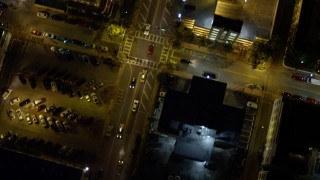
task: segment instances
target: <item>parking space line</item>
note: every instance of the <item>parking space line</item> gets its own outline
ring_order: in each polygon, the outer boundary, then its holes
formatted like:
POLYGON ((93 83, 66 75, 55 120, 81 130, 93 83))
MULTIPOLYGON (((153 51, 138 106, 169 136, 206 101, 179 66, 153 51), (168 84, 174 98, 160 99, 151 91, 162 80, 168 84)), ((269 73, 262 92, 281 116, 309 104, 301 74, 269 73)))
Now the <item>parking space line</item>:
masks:
POLYGON ((151 86, 147 80, 146 83, 150 89, 152 89, 151 86))

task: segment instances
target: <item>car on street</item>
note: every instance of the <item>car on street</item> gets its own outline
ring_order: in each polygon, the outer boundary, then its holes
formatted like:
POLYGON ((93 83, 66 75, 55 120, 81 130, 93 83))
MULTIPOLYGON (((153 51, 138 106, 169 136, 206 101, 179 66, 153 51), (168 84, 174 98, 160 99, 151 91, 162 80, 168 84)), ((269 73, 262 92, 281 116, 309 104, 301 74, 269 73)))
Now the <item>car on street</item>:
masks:
POLYGON ((121 123, 119 126, 118 131, 116 137, 120 139, 122 138, 124 129, 124 124, 121 123))
POLYGON ((136 78, 134 76, 131 80, 129 87, 130 89, 134 89, 135 87, 136 82, 136 78))
POLYGON ((121 175, 122 170, 124 165, 124 161, 123 160, 119 160, 117 166, 117 175, 121 175))
POLYGON ((291 93, 287 92, 282 92, 282 96, 284 97, 288 97, 292 96, 291 93))
POLYGON ((98 83, 96 83, 96 84, 92 86, 92 89, 95 91, 103 86, 105 84, 102 82, 98 83))
POLYGON ((187 59, 180 59, 180 63, 189 64, 193 63, 190 61, 192 60, 187 59))
POLYGON ((291 96, 292 98, 298 100, 303 101, 305 99, 301 96, 299 95, 295 95, 295 94, 291 96))
POLYGON ((218 77, 218 75, 212 72, 205 71, 204 73, 203 71, 203 76, 207 78, 208 79, 217 79, 218 77))
POLYGON ((10 105, 13 105, 20 102, 20 98, 18 97, 14 98, 10 100, 10 105))
POLYGON ((20 121, 24 119, 21 109, 16 109, 16 113, 18 117, 18 118, 20 121))
POLYGON ((41 18, 47 18, 51 15, 47 12, 43 11, 39 11, 38 13, 37 11, 37 16, 41 18))
POLYGON ((38 124, 39 122, 38 118, 35 116, 37 115, 33 115, 31 116, 33 123, 38 124))
POLYGON ((12 90, 13 89, 9 89, 5 90, 2 94, 2 98, 5 99, 11 94, 12 90))
POLYGON ((133 103, 132 108, 132 112, 136 112, 138 108, 139 102, 138 100, 134 100, 133 103))
POLYGON ((47 38, 54 39, 57 37, 55 35, 50 33, 44 32, 43 32, 42 36, 46 37, 47 38))
POLYGON ((152 55, 154 50, 155 46, 154 44, 149 44, 148 50, 147 53, 148 55, 152 55))
POLYGON ((313 104, 317 104, 317 100, 316 99, 311 97, 307 97, 306 100, 308 102, 313 104))
POLYGON ((10 108, 7 110, 7 113, 10 119, 13 120, 17 117, 15 117, 15 113, 14 109, 10 108))
POLYGON ((66 110, 60 113, 60 117, 65 117, 70 113, 73 111, 70 109, 66 109, 66 110))
POLYGON ((141 74, 140 81, 140 82, 144 83, 146 80, 148 71, 145 69, 144 69, 141 74))
POLYGON ((29 113, 28 113, 25 115, 27 123, 30 125, 32 124, 32 120, 29 113))
POLYGON ((56 126, 59 131, 63 131, 63 127, 61 122, 59 121, 61 120, 56 120, 55 122, 56 126))
POLYGON ((150 26, 150 24, 146 24, 145 28, 144 35, 149 35, 150 31, 151 24, 150 26))
POLYGON ((107 129, 106 136, 108 136, 108 137, 112 135, 112 133, 114 126, 110 124, 108 124, 107 129))
POLYGON ((41 36, 42 33, 36 30, 32 30, 34 31, 31 31, 31 34, 39 36, 41 36))
POLYGON ((291 74, 291 78, 297 81, 306 82, 307 82, 307 78, 296 74, 291 74))
POLYGON ((30 99, 26 99, 22 101, 19 103, 19 106, 22 107, 30 103, 31 102, 30 99))

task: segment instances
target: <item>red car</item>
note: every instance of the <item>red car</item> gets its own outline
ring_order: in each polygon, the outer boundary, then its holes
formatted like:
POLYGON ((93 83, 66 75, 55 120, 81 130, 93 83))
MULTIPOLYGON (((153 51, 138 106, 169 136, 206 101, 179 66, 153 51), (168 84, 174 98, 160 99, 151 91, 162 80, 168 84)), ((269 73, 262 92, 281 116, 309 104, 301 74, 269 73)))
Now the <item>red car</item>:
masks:
POLYGON ((297 75, 292 74, 291 77, 291 78, 295 80, 300 81, 306 82, 307 80, 307 78, 297 75))
POLYGON ((306 101, 313 104, 317 104, 317 100, 313 98, 309 97, 305 99, 307 100, 306 101))
POLYGON ((153 44, 149 44, 148 51, 148 55, 152 55, 154 50, 155 45, 153 44))

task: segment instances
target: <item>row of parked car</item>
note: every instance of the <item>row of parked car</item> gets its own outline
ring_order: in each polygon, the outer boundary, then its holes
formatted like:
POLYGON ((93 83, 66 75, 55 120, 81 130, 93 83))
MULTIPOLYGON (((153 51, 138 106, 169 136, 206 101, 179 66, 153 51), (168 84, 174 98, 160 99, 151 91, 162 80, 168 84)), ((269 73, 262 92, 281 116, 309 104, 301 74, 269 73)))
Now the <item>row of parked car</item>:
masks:
POLYGON ((290 92, 282 92, 282 96, 285 97, 301 101, 305 101, 312 104, 320 104, 316 99, 311 97, 307 97, 305 98, 299 95, 288 93, 290 92))

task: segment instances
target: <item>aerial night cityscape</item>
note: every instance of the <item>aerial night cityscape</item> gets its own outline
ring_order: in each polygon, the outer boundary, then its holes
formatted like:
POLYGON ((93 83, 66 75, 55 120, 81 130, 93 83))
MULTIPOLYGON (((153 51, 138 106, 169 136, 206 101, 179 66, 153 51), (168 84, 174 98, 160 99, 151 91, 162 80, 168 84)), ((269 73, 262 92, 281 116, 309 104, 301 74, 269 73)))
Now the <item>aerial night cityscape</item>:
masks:
POLYGON ((299 180, 320 180, 320 79, 320 0, 0 0, 0 79, 1 102, 0 113, 0 180, 299 180))

